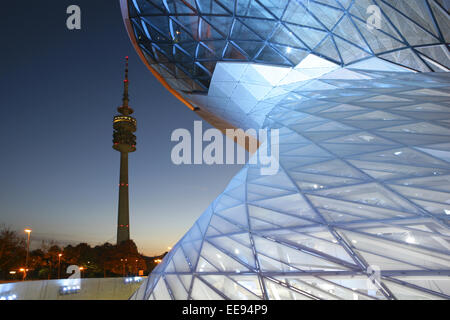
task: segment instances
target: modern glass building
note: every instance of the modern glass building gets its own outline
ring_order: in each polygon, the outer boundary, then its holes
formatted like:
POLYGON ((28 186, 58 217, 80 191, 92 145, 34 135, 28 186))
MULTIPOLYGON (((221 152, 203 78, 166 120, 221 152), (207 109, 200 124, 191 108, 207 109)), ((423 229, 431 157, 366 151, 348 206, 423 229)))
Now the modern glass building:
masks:
POLYGON ((217 128, 279 129, 279 169, 276 175, 262 175, 259 164, 247 164, 164 259, 133 298, 143 299, 449 299, 450 295, 450 59, 448 47, 450 35, 449 2, 442 0, 122 0, 122 10, 126 26, 136 50, 151 72, 180 100, 217 128))

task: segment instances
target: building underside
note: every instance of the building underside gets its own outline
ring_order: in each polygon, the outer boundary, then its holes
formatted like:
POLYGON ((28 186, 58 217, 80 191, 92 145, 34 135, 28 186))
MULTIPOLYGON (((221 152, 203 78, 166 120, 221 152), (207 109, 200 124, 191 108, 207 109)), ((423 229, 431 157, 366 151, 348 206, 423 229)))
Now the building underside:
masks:
MULTIPOLYGON (((247 12, 239 11, 238 3, 233 1, 235 8, 225 47, 235 46, 245 59, 226 58, 227 48, 215 60, 206 82, 206 77, 189 76, 190 90, 179 76, 186 60, 176 55, 189 42, 176 42, 162 61, 164 43, 156 38, 163 33, 160 23, 165 18, 172 27, 169 32, 176 32, 175 23, 181 26, 186 14, 167 4, 164 18, 158 17, 158 0, 129 1, 129 21, 134 33, 130 36, 149 67, 157 71, 167 83, 211 123, 218 119, 237 128, 279 129, 279 172, 274 175, 261 175, 261 164, 247 164, 232 180, 224 192, 213 202, 181 240, 177 243, 133 297, 141 299, 450 299, 450 87, 448 40, 448 12, 443 1, 323 1, 280 1, 286 5, 278 11, 268 6, 269 1, 248 1, 247 12), (251 56, 243 47, 249 41, 241 32, 232 36, 242 23, 251 30, 255 12, 262 14, 266 11, 272 16, 257 18, 274 22, 271 35, 259 38, 262 47, 251 56), (361 23, 366 4, 380 5, 385 21, 383 29, 367 31, 361 23), (303 13, 301 26, 286 14, 288 6, 294 6, 303 13), (299 40, 297 47, 276 30, 284 28, 291 30, 292 41, 299 40), (285 60, 273 60, 265 52, 271 49, 285 60), (168 64, 175 71, 171 77, 164 69, 168 64), (298 62, 288 58, 293 51, 298 62)), ((203 2, 219 4, 225 1, 187 1, 198 10, 198 26, 204 25, 203 19, 213 25, 213 14, 204 12, 203 2)), ((212 44, 202 39, 199 29, 193 40, 197 45, 192 62, 194 67, 205 63, 199 55, 202 47, 212 44)))

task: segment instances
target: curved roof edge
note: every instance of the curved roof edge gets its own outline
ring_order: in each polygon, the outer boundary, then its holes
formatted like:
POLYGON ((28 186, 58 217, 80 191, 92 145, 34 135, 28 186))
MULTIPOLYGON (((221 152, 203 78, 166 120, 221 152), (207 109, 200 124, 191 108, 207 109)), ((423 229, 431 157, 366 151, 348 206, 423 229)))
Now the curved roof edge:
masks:
MULTIPOLYGON (((235 126, 221 118, 205 110, 202 110, 198 107, 194 105, 186 99, 178 92, 170 86, 167 82, 149 63, 143 54, 139 46, 131 25, 129 14, 128 4, 128 0, 119 0, 122 15, 125 27, 129 36, 131 42, 135 50, 139 56, 141 60, 145 65, 162 85, 179 100, 184 104, 190 109, 198 114, 202 118, 213 126, 219 129, 226 135, 225 130, 228 129, 237 129, 235 126)), ((246 144, 241 146, 251 153, 252 153, 256 150, 249 150, 248 146, 251 144, 246 140, 246 144)), ((260 145, 259 140, 255 139, 258 146, 260 145)), ((254 137, 247 137, 247 139, 251 139, 254 137)))
POLYGON ((139 46, 131 25, 129 14, 128 4, 128 0, 119 0, 120 2, 121 11, 126 30, 133 45, 141 60, 151 72, 163 86, 179 100, 194 112, 197 108, 188 101, 178 92, 171 87, 166 81, 148 62, 145 58, 139 46))

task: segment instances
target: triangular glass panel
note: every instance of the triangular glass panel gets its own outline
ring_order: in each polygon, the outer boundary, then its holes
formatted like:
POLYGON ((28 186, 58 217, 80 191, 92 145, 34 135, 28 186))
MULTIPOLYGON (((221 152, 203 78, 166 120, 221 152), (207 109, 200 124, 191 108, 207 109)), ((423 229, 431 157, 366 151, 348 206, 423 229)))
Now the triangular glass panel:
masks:
MULTIPOLYGON (((236 232, 240 232, 243 230, 242 229, 224 219, 217 215, 213 215, 210 223, 215 229, 216 230, 221 230, 219 231, 226 234, 229 233, 236 232)), ((208 234, 209 230, 208 232, 207 230, 207 236, 208 234)))
POLYGON ((308 29, 317 28, 319 29, 324 27, 319 20, 311 15, 303 3, 295 1, 290 1, 288 6, 286 9, 282 18, 283 21, 289 22, 293 24, 302 25, 308 27, 308 29))
MULTIPOLYGON (((235 259, 232 258, 209 243, 205 241, 202 248, 201 255, 204 258, 212 265, 219 270, 223 272, 229 272, 234 273, 247 272, 251 271, 247 267, 240 263, 235 259)), ((200 268, 200 261, 199 266, 200 268)))
POLYGON ((230 6, 228 5, 227 1, 205 0, 197 0, 198 6, 200 10, 201 13, 206 14, 221 15, 226 14, 230 14, 232 13, 234 9, 234 5, 230 6))
POLYGON ((262 39, 252 30, 244 24, 239 20, 235 20, 233 26, 232 31, 230 37, 230 39, 237 40, 251 40, 262 41, 262 39))
POLYGON ((240 205, 235 207, 234 207, 220 211, 217 211, 217 208, 215 214, 217 214, 229 220, 238 224, 244 228, 248 228, 248 219, 245 205, 240 205))
POLYGON ((170 14, 175 14, 179 15, 182 14, 193 14, 197 12, 195 4, 193 0, 165 0, 164 2, 165 4, 168 8, 170 14))
POLYGON ((274 30, 277 26, 277 22, 272 20, 266 20, 262 23, 261 24, 261 20, 257 19, 247 18, 240 18, 240 22, 241 20, 246 26, 263 39, 266 39, 273 34, 274 30))
POLYGON ((246 53, 250 60, 252 60, 255 56, 261 49, 264 44, 263 42, 257 41, 235 41, 235 43, 242 51, 246 53))
MULTIPOLYGON (((234 279, 230 277, 226 277, 215 275, 205 275, 201 278, 208 282, 212 286, 221 292, 222 292, 229 298, 235 300, 256 300, 261 299, 251 291, 242 285, 238 282, 233 280, 234 279)), ((241 280, 240 282, 246 284, 248 283, 252 285, 255 284, 254 280, 253 282, 247 275, 248 282, 243 282, 246 280, 241 280)), ((258 283, 256 279, 256 283, 258 283)))
POLYGON ((237 1, 236 6, 236 13, 238 16, 253 17, 259 18, 274 19, 273 15, 257 2, 252 0, 244 0, 242 1, 237 1))
POLYGON ((175 299, 180 300, 186 300, 188 296, 188 293, 182 283, 179 279, 177 275, 167 275, 166 274, 165 279, 175 299))
MULTIPOLYGON (((219 32, 214 28, 218 26, 214 26, 210 24, 204 19, 200 19, 199 32, 199 39, 204 41, 207 40, 213 40, 224 39, 225 37, 219 32)), ((225 34, 227 35, 227 31, 225 34)), ((226 30, 221 30, 224 31, 226 30)))
POLYGON ((310 295, 304 295, 299 293, 299 292, 288 289, 288 288, 277 283, 269 280, 268 279, 264 279, 265 286, 270 300, 312 300, 314 296, 310 295))
POLYGON ((152 25, 156 30, 167 37, 171 37, 171 35, 169 25, 169 21, 168 17, 162 16, 153 16, 151 19, 143 17, 142 19, 143 19, 148 23, 152 25))
POLYGON ((137 0, 137 1, 133 3, 135 4, 130 6, 130 11, 136 4, 138 9, 137 12, 142 15, 162 15, 163 12, 166 12, 164 5, 160 2, 153 0, 137 0))
POLYGON ((241 60, 247 60, 246 56, 239 50, 230 42, 228 42, 224 55, 224 59, 241 60))
POLYGON ((305 44, 306 44, 307 48, 311 50, 313 49, 324 39, 327 34, 326 32, 321 30, 310 28, 300 26, 288 23, 286 25, 296 36, 298 38, 305 44))
POLYGON ((285 214, 272 210, 254 206, 249 205, 249 213, 251 221, 252 229, 258 230, 259 229, 276 229, 282 227, 295 227, 308 225, 312 225, 315 223, 310 221, 302 219, 292 215, 285 214), (260 224, 261 221, 265 224, 260 224), (254 226, 253 221, 255 224, 254 226))
MULTIPOLYGON (((434 294, 427 290, 422 290, 419 288, 409 287, 397 282, 387 280, 383 282, 389 289, 394 295, 397 299, 406 300, 441 300, 445 299, 439 294, 434 294)), ((408 280, 410 279, 405 279, 408 280)))
POLYGON ((206 41, 201 43, 206 46, 214 53, 215 57, 221 59, 223 54, 224 49, 227 44, 227 41, 223 40, 216 40, 212 41, 206 41))
POLYGON ((316 191, 315 194, 338 199, 344 200, 375 206, 407 212, 417 212, 418 210, 414 207, 405 199, 403 199, 391 191, 376 183, 366 183, 368 184, 363 184, 316 191))
POLYGON ((290 65, 290 63, 278 52, 275 49, 268 45, 266 45, 260 52, 256 59, 258 61, 263 61, 267 63, 274 64, 279 64, 290 65))
POLYGON ((198 277, 193 280, 193 285, 191 293, 191 298, 195 300, 224 300, 224 297, 220 295, 201 280, 198 277))
POLYGON ((253 252, 251 248, 247 247, 229 237, 221 236, 223 237, 212 237, 207 240, 218 248, 226 252, 231 256, 238 260, 242 263, 251 267, 255 268, 256 266, 253 252))
POLYGON ((172 300, 172 298, 170 295, 166 285, 164 279, 161 277, 156 285, 153 289, 152 292, 155 298, 155 299, 162 300, 172 300))
POLYGON ((314 51, 318 53, 322 56, 328 57, 330 59, 338 63, 341 63, 341 57, 337 49, 337 47, 331 35, 330 35, 321 42, 314 50, 314 51))
POLYGON ((310 254, 305 253, 299 250, 292 249, 292 248, 254 235, 255 247, 259 255, 263 254, 273 259, 284 263, 303 271, 322 270, 346 270, 347 268, 310 254))

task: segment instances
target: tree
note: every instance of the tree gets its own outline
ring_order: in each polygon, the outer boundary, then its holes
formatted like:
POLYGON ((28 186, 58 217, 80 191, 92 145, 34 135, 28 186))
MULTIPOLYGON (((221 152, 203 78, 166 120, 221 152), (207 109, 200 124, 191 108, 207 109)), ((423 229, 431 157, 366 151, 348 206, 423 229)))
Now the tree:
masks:
POLYGON ((110 274, 110 270, 112 269, 114 262, 115 258, 115 254, 114 253, 116 248, 117 247, 107 242, 100 246, 96 246, 94 249, 98 266, 103 273, 103 277, 105 277, 110 274))
POLYGON ((7 279, 6 278, 10 270, 17 269, 24 266, 25 262, 26 252, 26 248, 25 239, 18 234, 17 232, 12 230, 4 225, 0 225, 0 271, 3 279, 7 279))
MULTIPOLYGON (((42 241, 41 248, 29 252, 28 266, 30 270, 27 274, 27 279, 51 279, 57 277, 59 256, 62 252, 60 269, 62 278, 67 278, 66 269, 69 265, 76 265, 80 267, 84 267, 83 277, 115 277, 124 275, 137 275, 138 271, 142 269, 149 271, 154 267, 154 258, 146 257, 139 253, 136 245, 133 240, 127 240, 118 245, 107 243, 93 247, 86 243, 80 243, 76 245, 68 245, 63 248, 57 245, 56 241, 42 241)), ((0 224, 0 279, 8 279, 10 270, 17 270, 25 266, 26 252, 26 238, 0 224)))
POLYGON ((34 278, 36 277, 40 279, 47 278, 48 274, 48 269, 45 269, 45 272, 43 271, 43 267, 45 264, 45 253, 42 249, 37 249, 29 252, 29 267, 32 271, 27 276, 28 279, 34 278), (41 276, 45 273, 45 276, 46 277, 41 276))

